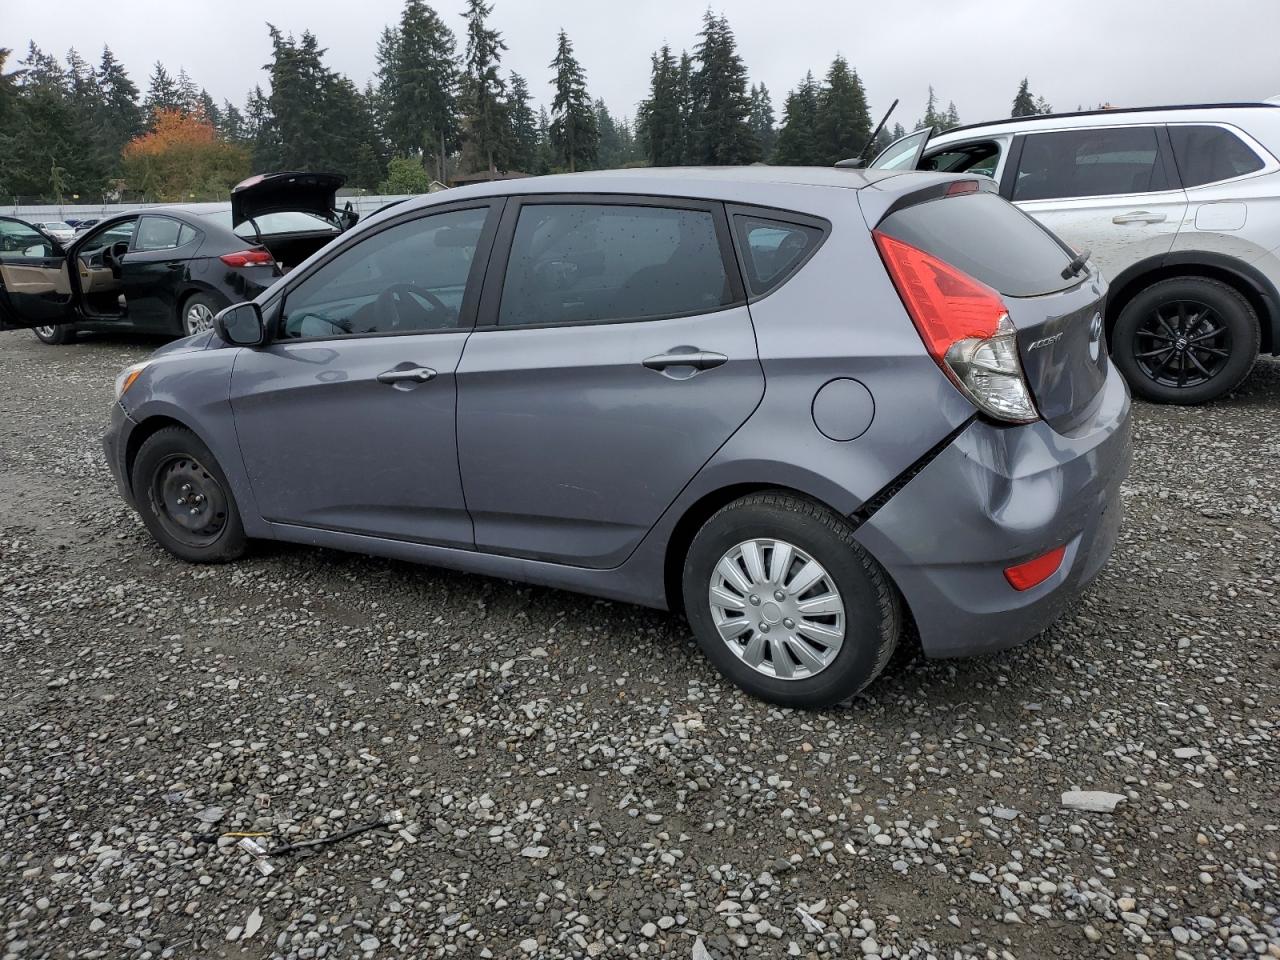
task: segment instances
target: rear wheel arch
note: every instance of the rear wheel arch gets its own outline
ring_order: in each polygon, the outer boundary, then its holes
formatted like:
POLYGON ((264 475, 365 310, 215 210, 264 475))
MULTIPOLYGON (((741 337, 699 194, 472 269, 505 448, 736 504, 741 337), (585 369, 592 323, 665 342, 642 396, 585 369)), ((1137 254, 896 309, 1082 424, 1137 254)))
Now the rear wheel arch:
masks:
POLYGON ((1106 333, 1109 346, 1114 343, 1114 327, 1126 305, 1145 289, 1160 281, 1185 277, 1216 280, 1233 288, 1249 303, 1258 319, 1261 352, 1272 353, 1280 346, 1275 337, 1275 329, 1280 320, 1280 293, 1257 271, 1245 263, 1219 253, 1179 253, 1145 260, 1126 268, 1110 283, 1105 320, 1106 333))
POLYGON ((178 306, 175 317, 175 323, 178 330, 184 335, 186 334, 185 317, 190 301, 197 296, 203 296, 213 301, 218 305, 214 311, 216 313, 230 304, 230 300, 215 288, 201 284, 196 284, 183 291, 178 299, 178 306))
MULTIPOLYGON (((744 497, 765 492, 807 500, 825 509, 841 515, 841 512, 818 496, 804 490, 784 484, 764 482, 746 482, 720 487, 706 493, 687 507, 674 526, 667 540, 664 558, 664 586, 668 609, 672 611, 683 610, 683 594, 682 579, 684 562, 694 538, 706 522, 725 506, 744 497)), ((849 522, 856 526, 858 521, 850 517, 849 522)))

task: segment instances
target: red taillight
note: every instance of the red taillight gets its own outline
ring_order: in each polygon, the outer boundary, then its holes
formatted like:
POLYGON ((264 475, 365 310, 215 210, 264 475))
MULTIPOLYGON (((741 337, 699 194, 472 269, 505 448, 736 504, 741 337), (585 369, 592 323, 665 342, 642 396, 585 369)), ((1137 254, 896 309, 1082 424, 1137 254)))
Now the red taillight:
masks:
POLYGON ((941 364, 953 343, 967 339, 986 339, 995 335, 1001 318, 1008 312, 997 292, 941 260, 900 240, 877 231, 873 235, 882 258, 931 356, 941 364))
POLYGON ((872 236, 900 297, 930 356, 965 395, 981 410, 1000 421, 1026 423, 1038 419, 1022 370, 1016 342, 1016 332, 999 292, 931 254, 876 229, 872 236))
POLYGON ((978 182, 974 180, 964 180, 951 183, 946 190, 946 196, 954 196, 974 193, 978 192, 978 182))
POLYGON ((1064 545, 1031 560, 1006 568, 1004 574, 1007 580, 1015 590, 1024 591, 1038 585, 1046 580, 1060 568, 1066 549, 1064 545))
POLYGON ((220 260, 229 267, 243 267, 265 265, 273 265, 275 261, 271 253, 263 249, 249 249, 221 255, 220 260))

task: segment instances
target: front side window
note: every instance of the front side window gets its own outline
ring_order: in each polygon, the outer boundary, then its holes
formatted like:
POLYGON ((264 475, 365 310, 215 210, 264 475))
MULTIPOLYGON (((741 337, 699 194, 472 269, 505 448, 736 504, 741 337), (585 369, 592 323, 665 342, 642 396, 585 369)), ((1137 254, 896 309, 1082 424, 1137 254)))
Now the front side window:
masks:
POLYGON ((1222 127, 1206 125, 1171 125, 1168 129, 1176 161, 1184 187, 1192 187, 1254 173, 1265 166, 1264 161, 1236 135, 1222 127))
POLYGON ((821 241, 824 232, 816 227, 743 215, 735 215, 734 224, 742 249, 748 288, 752 296, 762 296, 781 284, 821 241))
POLYGON ((929 137, 933 131, 930 127, 915 132, 889 145, 869 164, 869 169, 903 170, 913 169, 919 155, 929 137))
POLYGON ((511 325, 633 320, 712 311, 732 301, 728 277, 712 214, 705 210, 608 204, 551 204, 526 204, 520 210, 504 281, 498 324, 511 325))
POLYGON ((134 250, 141 252, 177 248, 180 244, 180 237, 182 226, 178 221, 165 217, 144 216, 140 219, 135 240, 134 250))
POLYGON ((487 207, 428 215, 387 228, 345 249, 290 291, 285 299, 282 334, 286 338, 302 338, 425 332, 458 327, 470 270, 489 210, 487 207))
POLYGON ((0 255, 8 254, 29 257, 49 257, 54 255, 54 248, 48 237, 30 225, 12 219, 0 219, 0 255))
POLYGON ((1168 184, 1159 153, 1156 129, 1152 127, 1084 129, 1027 135, 1023 148, 1013 195, 1014 201, 1135 194, 1168 189, 1168 184))

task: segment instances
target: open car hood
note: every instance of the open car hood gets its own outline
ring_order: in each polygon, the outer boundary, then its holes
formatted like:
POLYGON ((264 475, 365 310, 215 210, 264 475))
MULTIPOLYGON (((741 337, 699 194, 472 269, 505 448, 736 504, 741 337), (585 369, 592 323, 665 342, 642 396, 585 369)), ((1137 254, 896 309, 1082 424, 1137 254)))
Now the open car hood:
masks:
POLYGON ((231 190, 231 208, 233 227, 265 214, 290 211, 310 213, 333 222, 339 219, 335 207, 337 190, 346 183, 345 175, 325 173, 278 172, 252 176, 237 185, 231 190))

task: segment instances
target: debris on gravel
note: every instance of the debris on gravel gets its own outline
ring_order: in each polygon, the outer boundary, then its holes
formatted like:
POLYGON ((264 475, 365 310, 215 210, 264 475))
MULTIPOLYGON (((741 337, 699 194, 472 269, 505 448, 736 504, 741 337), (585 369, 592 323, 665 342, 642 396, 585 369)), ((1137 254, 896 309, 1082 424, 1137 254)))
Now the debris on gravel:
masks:
POLYGON ((1280 956, 1280 363, 1264 359, 1237 393, 1205 408, 1135 406, 1136 460, 1124 493, 1126 516, 1113 561, 1061 621, 1030 645, 981 659, 929 662, 905 651, 848 709, 803 713, 750 700, 713 674, 678 617, 553 591, 316 549, 262 543, 236 565, 196 568, 163 554, 115 491, 98 447, 115 372, 155 346, 141 339, 96 338, 53 349, 20 332, 0 335, 0 912, 4 958, 154 958, 619 957, 1172 958, 1280 956), (270 850, 338 835, 376 821, 380 828, 273 857, 270 850))

